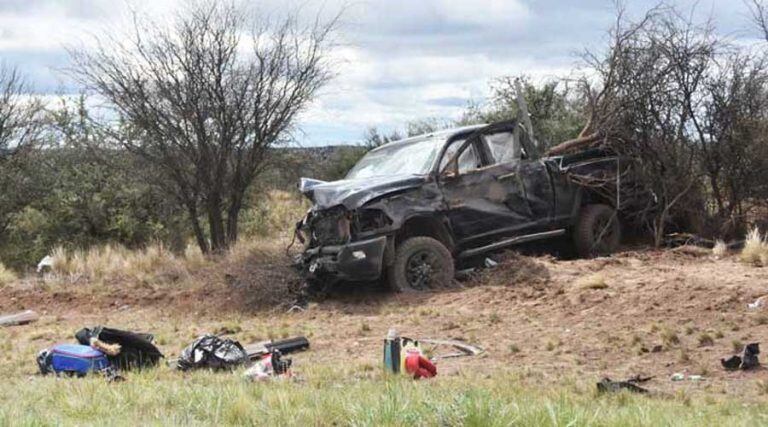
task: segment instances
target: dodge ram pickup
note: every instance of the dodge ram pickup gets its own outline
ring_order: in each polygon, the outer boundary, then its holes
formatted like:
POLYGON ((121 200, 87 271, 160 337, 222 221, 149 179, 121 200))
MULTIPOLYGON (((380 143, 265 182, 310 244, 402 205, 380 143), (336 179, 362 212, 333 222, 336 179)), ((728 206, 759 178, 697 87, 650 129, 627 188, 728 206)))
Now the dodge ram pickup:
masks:
POLYGON ((297 262, 308 281, 369 281, 384 279, 397 291, 435 288, 449 285, 454 277, 454 265, 468 259, 526 242, 570 235, 579 255, 587 257, 612 253, 620 243, 622 217, 617 192, 598 191, 600 185, 584 185, 585 180, 612 184, 619 175, 619 157, 597 149, 561 156, 539 156, 537 147, 527 138, 523 127, 510 121, 447 130, 388 143, 369 151, 340 181, 328 182, 302 178, 298 189, 314 203, 306 216, 296 225, 296 235, 305 246, 297 262))

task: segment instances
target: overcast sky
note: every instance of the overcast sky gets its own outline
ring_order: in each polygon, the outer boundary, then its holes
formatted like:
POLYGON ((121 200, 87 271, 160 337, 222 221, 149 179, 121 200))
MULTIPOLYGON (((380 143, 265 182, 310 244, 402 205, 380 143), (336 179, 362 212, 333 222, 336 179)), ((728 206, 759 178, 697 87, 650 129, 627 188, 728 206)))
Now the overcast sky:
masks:
MULTIPOLYGON (((470 101, 482 101, 488 92, 490 81, 497 76, 526 74, 539 78, 569 73, 578 63, 577 53, 587 47, 598 48, 604 45, 605 32, 610 26, 615 13, 610 0, 381 0, 360 1, 268 0, 256 2, 260 10, 277 13, 300 6, 305 13, 323 10, 330 14, 346 6, 340 33, 342 43, 335 53, 340 59, 339 76, 301 118, 302 144, 313 145, 353 142, 360 139, 368 126, 393 128, 409 120, 430 117, 456 118, 470 101)), ((95 34, 129 25, 131 8, 160 20, 170 14, 182 0, 0 0, 0 58, 6 63, 17 66, 40 94, 72 94, 81 91, 60 71, 70 64, 65 47, 86 42, 95 34)), ((699 0, 697 10, 700 16, 714 16, 720 33, 737 40, 755 39, 757 35, 750 27, 748 11, 742 0, 699 0)), ((637 15, 657 2, 641 0, 628 0, 630 15, 637 15)), ((680 0, 672 3, 688 11, 694 1, 680 0)))

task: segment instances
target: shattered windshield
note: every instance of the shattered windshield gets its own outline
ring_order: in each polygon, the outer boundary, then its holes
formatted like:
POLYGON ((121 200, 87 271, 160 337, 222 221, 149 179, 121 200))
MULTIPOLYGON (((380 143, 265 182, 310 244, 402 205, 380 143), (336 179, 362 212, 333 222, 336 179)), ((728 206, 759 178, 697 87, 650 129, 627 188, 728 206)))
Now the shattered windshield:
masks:
POLYGON ((369 152, 350 170, 346 177, 348 179, 355 179, 381 176, 410 174, 415 175, 425 175, 429 173, 437 155, 445 139, 441 137, 432 137, 400 142, 386 145, 378 149, 369 152))

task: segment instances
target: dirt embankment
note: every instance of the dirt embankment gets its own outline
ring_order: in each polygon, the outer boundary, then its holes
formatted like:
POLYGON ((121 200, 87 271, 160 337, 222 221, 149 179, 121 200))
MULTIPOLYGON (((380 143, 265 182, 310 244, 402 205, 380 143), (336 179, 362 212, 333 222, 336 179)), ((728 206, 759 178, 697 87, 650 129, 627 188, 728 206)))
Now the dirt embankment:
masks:
POLYGON ((156 309, 173 314, 193 314, 214 316, 223 313, 251 314, 264 310, 283 306, 293 299, 301 282, 284 251, 281 243, 270 251, 248 256, 230 257, 190 271, 177 269, 157 272, 144 278, 118 277, 96 283, 78 276, 63 276, 30 277, 12 286, 0 289, 0 312, 24 309, 34 309, 53 313, 83 310, 97 311, 121 309, 156 309))

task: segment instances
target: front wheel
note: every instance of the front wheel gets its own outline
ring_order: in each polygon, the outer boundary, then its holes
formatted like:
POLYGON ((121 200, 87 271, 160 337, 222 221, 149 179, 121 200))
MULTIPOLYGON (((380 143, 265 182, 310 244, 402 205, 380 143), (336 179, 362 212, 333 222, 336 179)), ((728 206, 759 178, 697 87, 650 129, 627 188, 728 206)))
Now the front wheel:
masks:
POLYGON ((406 240, 397 247, 394 261, 387 271, 387 277, 391 288, 399 292, 411 290, 426 290, 447 287, 451 284, 454 274, 454 265, 451 253, 442 243, 435 239, 428 237, 414 237, 406 240))
POLYGON ((574 231, 574 242, 579 256, 586 258, 609 255, 615 251, 619 246, 621 233, 619 220, 616 211, 607 205, 601 204, 591 204, 583 207, 580 213, 576 227, 574 231))

